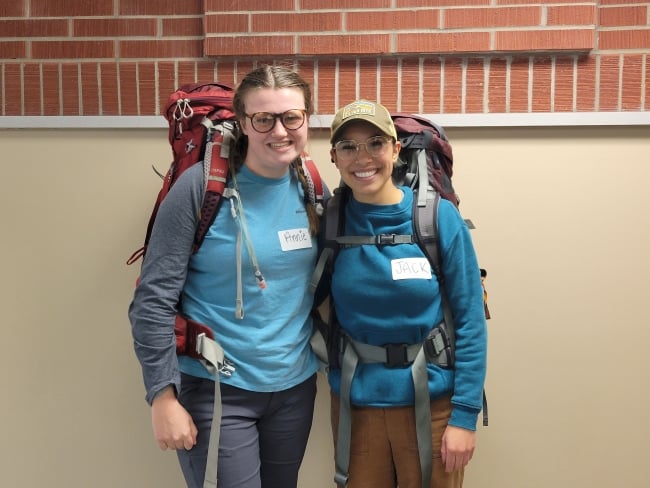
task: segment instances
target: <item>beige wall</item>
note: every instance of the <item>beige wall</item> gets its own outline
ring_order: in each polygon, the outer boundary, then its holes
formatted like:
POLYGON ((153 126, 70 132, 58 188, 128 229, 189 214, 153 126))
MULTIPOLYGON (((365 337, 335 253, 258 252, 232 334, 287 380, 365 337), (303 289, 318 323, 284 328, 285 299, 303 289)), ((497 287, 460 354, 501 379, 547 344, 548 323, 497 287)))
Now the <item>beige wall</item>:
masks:
MULTIPOLYGON (((461 211, 478 226, 473 232, 481 264, 489 270, 487 283, 491 311, 488 384, 490 427, 479 427, 479 444, 465 486, 479 488, 615 487, 647 487, 650 428, 646 412, 650 397, 650 361, 646 360, 650 338, 649 277, 650 139, 647 128, 615 128, 449 129, 456 157, 455 185, 462 198, 461 211)), ((138 270, 123 263, 140 242, 160 182, 149 166, 165 169, 170 157, 165 130, 67 130, 1 130, 2 155, 0 184, 2 339, 0 398, 0 485, 10 487, 112 488, 116 487, 167 488, 183 486, 174 454, 160 452, 154 444, 138 366, 133 353, 126 311, 138 270)), ((321 380, 315 424, 301 478, 301 488, 332 487, 332 456, 326 384, 321 380)), ((310 147, 331 185, 338 181, 327 156, 326 136, 315 133, 310 147)))

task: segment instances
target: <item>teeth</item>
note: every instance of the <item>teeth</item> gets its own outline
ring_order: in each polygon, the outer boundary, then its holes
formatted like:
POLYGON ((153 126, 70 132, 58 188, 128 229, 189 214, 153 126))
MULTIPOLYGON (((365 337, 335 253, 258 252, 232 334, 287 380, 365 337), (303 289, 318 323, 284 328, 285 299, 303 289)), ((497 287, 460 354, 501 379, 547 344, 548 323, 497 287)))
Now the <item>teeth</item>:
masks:
POLYGON ((288 146, 289 144, 288 142, 285 142, 281 143, 272 143, 269 145, 273 148, 280 148, 288 146))
POLYGON ((354 175, 360 178, 366 178, 376 174, 377 170, 375 169, 371 170, 370 170, 362 172, 355 172, 354 175))

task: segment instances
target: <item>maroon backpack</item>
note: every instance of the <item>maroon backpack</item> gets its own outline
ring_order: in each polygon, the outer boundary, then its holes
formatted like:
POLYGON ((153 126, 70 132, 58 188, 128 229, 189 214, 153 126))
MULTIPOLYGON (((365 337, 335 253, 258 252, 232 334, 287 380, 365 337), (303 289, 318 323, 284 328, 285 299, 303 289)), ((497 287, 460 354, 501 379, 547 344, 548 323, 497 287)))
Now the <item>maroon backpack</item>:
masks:
POLYGON ((394 167, 393 177, 397 182, 418 190, 422 196, 428 185, 439 193, 441 197, 451 201, 457 208, 460 200, 454 189, 451 181, 453 174, 453 161, 452 148, 442 127, 427 118, 417 115, 402 113, 391 114, 401 145, 399 158, 394 167))
POLYGON ((231 136, 234 128, 235 118, 232 103, 234 92, 232 87, 220 83, 186 84, 170 95, 164 113, 169 125, 169 142, 172 149, 173 159, 164 179, 150 217, 143 245, 126 261, 129 265, 144 257, 158 210, 161 203, 173 185, 184 171, 206 157, 210 157, 210 171, 199 224, 194 242, 194 253, 199 248, 208 229, 216 215, 225 186, 228 170, 228 159, 227 154, 222 155, 223 141, 231 136))

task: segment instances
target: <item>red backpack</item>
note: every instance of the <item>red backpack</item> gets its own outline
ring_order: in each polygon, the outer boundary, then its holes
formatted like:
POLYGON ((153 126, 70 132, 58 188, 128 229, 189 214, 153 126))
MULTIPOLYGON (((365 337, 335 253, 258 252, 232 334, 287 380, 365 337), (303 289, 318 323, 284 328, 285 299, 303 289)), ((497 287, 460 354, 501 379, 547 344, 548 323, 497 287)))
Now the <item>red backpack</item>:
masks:
MULTIPOLYGON (((236 121, 232 103, 235 90, 229 85, 217 82, 188 84, 184 85, 171 94, 165 107, 164 115, 169 125, 169 140, 172 150, 173 158, 155 202, 148 224, 143 246, 134 252, 126 262, 130 265, 145 257, 148 244, 160 204, 183 172, 195 164, 203 161, 208 171, 207 184, 194 241, 193 252, 198 250, 220 207, 229 172, 229 149, 236 130, 236 121)), ((204 332, 208 337, 213 338, 211 329, 185 318, 180 313, 176 319, 175 331, 178 354, 200 357, 196 351, 195 341, 198 334, 204 332)), ((302 158, 305 174, 313 185, 314 194, 305 196, 315 205, 322 204, 324 195, 322 182, 314 161, 304 152, 302 158)))
POLYGON ((210 157, 210 176, 204 200, 200 223, 194 240, 194 253, 199 248, 207 230, 215 217, 225 185, 228 169, 228 158, 222 156, 219 150, 213 152, 213 146, 223 147, 224 134, 228 137, 234 127, 235 117, 232 105, 234 91, 232 87, 217 83, 184 85, 172 94, 166 104, 164 113, 169 125, 169 142, 172 148, 173 160, 163 180, 163 184, 158 194, 148 225, 143 246, 139 249, 127 260, 127 264, 132 264, 145 255, 153 226, 160 204, 179 177, 184 171, 206 157, 210 157))

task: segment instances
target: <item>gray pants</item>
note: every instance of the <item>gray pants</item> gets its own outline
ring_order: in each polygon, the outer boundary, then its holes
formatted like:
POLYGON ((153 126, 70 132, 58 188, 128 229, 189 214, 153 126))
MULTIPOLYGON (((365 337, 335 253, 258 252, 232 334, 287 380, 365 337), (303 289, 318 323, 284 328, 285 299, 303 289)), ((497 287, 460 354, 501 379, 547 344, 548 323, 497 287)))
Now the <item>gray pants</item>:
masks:
MULTIPOLYGON (((297 486, 298 471, 304 455, 312 422, 316 388, 316 374, 303 383, 284 391, 268 393, 261 393, 244 390, 221 383, 222 409, 218 470, 218 488, 293 488, 297 486)), ((178 450, 177 454, 188 488, 202 488, 203 484, 213 410, 214 382, 183 374, 179 400, 191 415, 198 429, 197 445, 189 451, 178 450)))

